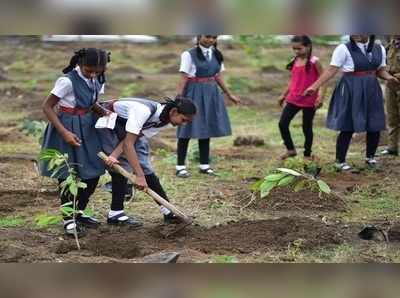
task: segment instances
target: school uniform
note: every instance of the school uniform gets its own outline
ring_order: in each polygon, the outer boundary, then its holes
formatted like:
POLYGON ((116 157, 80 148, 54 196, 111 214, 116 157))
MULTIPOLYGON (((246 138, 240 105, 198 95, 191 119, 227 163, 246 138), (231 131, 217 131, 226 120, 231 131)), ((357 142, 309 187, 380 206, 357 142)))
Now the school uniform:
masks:
POLYGON ((336 86, 331 99, 327 119, 327 127, 333 130, 340 131, 337 141, 336 150, 336 158, 339 163, 344 163, 349 145, 354 132, 367 132, 367 148, 366 152, 367 162, 375 163, 374 157, 379 143, 380 131, 385 130, 385 116, 382 90, 376 75, 376 72, 381 68, 386 66, 386 52, 383 46, 374 44, 371 52, 367 52, 367 44, 358 43, 353 47, 351 43, 338 45, 332 56, 331 65, 340 68, 343 73, 342 77, 336 86))
MULTIPOLYGON (((127 133, 131 133, 139 136, 134 146, 141 167, 142 167, 148 187, 168 201, 168 198, 160 183, 158 178, 155 174, 150 159, 150 149, 148 140, 170 125, 161 121, 160 117, 165 105, 147 99, 137 98, 122 98, 108 106, 109 109, 118 115, 115 123, 115 127, 111 128, 102 128, 98 125, 103 151, 109 156, 115 149, 125 138, 127 133)), ((127 218, 123 212, 124 206, 124 200, 127 184, 127 179, 121 175, 109 170, 112 180, 112 199, 111 208, 114 219, 109 217, 109 223, 115 223, 127 218)), ((125 155, 121 155, 118 160, 120 165, 126 170, 130 172, 133 170, 125 155)), ((162 212, 166 215, 171 214, 170 211, 162 208, 162 212)), ((139 221, 135 221, 134 225, 141 225, 139 221)))
MULTIPOLYGON (((77 147, 72 146, 66 142, 50 122, 45 131, 42 149, 56 149, 62 153, 67 153, 69 158, 69 163, 74 166, 77 174, 83 180, 95 178, 101 176, 105 171, 104 163, 97 156, 97 152, 101 151, 101 145, 98 133, 94 126, 98 116, 88 109, 97 101, 98 94, 104 93, 104 86, 100 84, 97 80, 91 80, 84 77, 79 66, 65 76, 58 79, 51 93, 61 99, 58 103, 59 111, 58 115, 61 122, 67 130, 77 135, 82 141, 81 146, 77 147)), ((47 163, 41 163, 41 171, 42 175, 50 177, 52 173, 47 170, 47 163)), ((67 169, 65 169, 59 172, 58 178, 65 179, 68 175, 67 169)))
POLYGON ((209 165, 210 153, 210 138, 227 136, 232 134, 230 122, 223 95, 219 88, 215 77, 221 72, 225 70, 223 63, 219 63, 216 57, 214 47, 206 48, 200 45, 182 53, 181 58, 180 72, 189 76, 182 96, 192 99, 197 109, 197 113, 192 122, 178 128, 177 133, 178 142, 177 147, 177 164, 176 168, 178 177, 183 171, 186 178, 189 174, 185 169, 185 162, 190 139, 194 138, 199 140, 200 163, 200 172, 214 174, 209 165), (203 60, 198 58, 198 49, 199 47, 205 59, 203 60))
POLYGON ((332 56, 331 65, 340 68, 343 74, 334 91, 331 100, 327 120, 327 127, 336 131, 369 132, 378 132, 385 129, 385 118, 382 89, 376 76, 376 71, 381 68, 386 66, 386 52, 383 46, 375 44, 371 53, 366 53, 366 45, 358 43, 356 48, 352 48, 351 43, 338 45, 332 56))
MULTIPOLYGON (((95 123, 98 117, 89 109, 97 100, 99 94, 104 92, 104 84, 100 84, 97 79, 88 79, 84 77, 78 65, 75 69, 57 80, 51 93, 60 99, 58 103, 58 116, 60 121, 66 129, 75 134, 82 141, 81 146, 75 147, 67 143, 51 123, 47 124, 42 145, 42 149, 55 149, 64 154, 68 154, 68 162, 75 169, 77 176, 88 186, 84 189, 79 189, 77 197, 77 210, 81 212, 77 216, 76 220, 88 227, 97 227, 99 223, 96 219, 83 214, 89 201, 90 196, 94 193, 100 177, 105 171, 105 166, 101 159, 97 157, 97 152, 101 151, 101 145, 99 135, 95 127, 95 123)), ((48 169, 48 163, 43 161, 39 163, 41 175, 50 177, 52 174, 48 169)), ((60 185, 66 179, 69 174, 67 168, 65 167, 56 174, 60 185)), ((62 205, 73 202, 73 196, 67 192, 64 192, 60 197, 62 205)), ((72 217, 63 215, 65 228, 72 222, 72 217)))
POLYGON ((197 108, 197 113, 192 122, 178 128, 177 133, 177 138, 186 138, 207 139, 215 137, 219 137, 228 136, 232 134, 230 122, 222 93, 214 77, 224 70, 224 65, 219 63, 215 56, 214 47, 206 48, 199 45, 205 58, 204 62, 197 57, 197 49, 196 47, 184 52, 181 57, 181 62, 180 71, 188 75, 189 79, 184 91, 183 96, 192 99, 197 108))

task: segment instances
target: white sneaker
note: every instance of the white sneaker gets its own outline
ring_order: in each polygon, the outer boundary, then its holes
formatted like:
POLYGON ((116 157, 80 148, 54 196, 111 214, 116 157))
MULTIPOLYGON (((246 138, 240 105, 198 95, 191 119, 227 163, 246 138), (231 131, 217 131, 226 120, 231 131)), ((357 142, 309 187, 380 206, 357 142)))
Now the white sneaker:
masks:
POLYGON ((335 168, 340 171, 348 171, 352 170, 352 167, 345 162, 343 163, 337 163, 335 164, 335 168))

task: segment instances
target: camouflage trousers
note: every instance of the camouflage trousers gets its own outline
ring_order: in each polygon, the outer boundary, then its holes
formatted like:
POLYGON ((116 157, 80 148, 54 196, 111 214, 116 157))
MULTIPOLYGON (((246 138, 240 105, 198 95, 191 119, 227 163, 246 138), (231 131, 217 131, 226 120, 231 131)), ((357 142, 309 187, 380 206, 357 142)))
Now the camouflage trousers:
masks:
POLYGON ((385 97, 387 116, 387 120, 389 131, 389 144, 388 149, 395 151, 398 151, 398 147, 400 135, 400 91, 396 92, 386 87, 385 90, 385 97))

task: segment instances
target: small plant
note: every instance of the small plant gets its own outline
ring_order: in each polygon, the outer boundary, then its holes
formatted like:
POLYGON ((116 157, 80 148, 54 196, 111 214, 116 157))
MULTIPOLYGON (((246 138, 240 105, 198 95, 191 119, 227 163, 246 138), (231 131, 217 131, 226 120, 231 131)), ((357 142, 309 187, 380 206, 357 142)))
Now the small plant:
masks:
POLYGON ((293 186, 295 191, 300 191, 301 189, 308 188, 314 191, 319 191, 321 197, 323 193, 328 194, 332 193, 329 185, 322 180, 318 178, 321 169, 313 164, 308 167, 304 167, 303 171, 299 170, 295 170, 287 168, 279 168, 273 173, 268 175, 262 180, 257 182, 252 186, 252 190, 260 190, 261 194, 261 198, 266 198, 275 187, 284 187, 293 186))
POLYGON ((76 171, 73 167, 73 164, 69 163, 68 158, 68 154, 61 154, 58 150, 52 149, 45 149, 40 154, 40 160, 48 162, 48 170, 52 172, 51 177, 57 177, 61 171, 66 169, 68 174, 67 178, 60 184, 61 194, 68 192, 72 195, 73 201, 65 204, 61 206, 61 211, 63 215, 73 218, 73 221, 75 225, 74 234, 78 250, 80 250, 80 246, 77 233, 76 226, 76 201, 79 189, 83 189, 87 187, 86 183, 82 182, 77 175, 76 171))
POLYGON ((39 143, 43 142, 42 141, 44 132, 47 124, 43 121, 25 119, 21 124, 20 127, 21 131, 23 131, 26 135, 31 136, 38 139, 39 143))

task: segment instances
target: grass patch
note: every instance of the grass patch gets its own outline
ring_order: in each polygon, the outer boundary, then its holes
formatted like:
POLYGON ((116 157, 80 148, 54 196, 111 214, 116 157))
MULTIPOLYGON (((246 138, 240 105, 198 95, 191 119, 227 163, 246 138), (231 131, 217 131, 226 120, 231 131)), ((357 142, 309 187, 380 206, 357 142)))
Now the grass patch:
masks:
POLYGON ((5 228, 16 227, 23 226, 26 222, 27 221, 23 218, 19 217, 13 217, 15 216, 11 217, 0 218, 0 227, 5 228))

